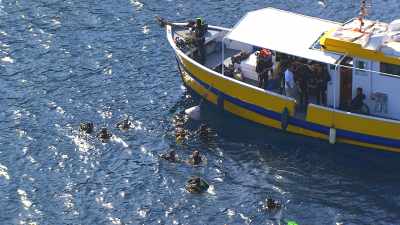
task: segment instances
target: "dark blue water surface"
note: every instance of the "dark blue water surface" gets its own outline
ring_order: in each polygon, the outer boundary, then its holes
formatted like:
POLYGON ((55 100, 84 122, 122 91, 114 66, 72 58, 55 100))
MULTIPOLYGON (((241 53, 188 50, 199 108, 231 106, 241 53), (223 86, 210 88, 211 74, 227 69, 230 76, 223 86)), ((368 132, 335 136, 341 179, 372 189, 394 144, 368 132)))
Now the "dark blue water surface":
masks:
MULTIPOLYGON (((329 146, 326 142, 289 135, 255 125, 219 111, 207 105, 203 104, 204 120, 212 130, 211 140, 205 142, 195 133, 201 123, 184 119, 182 111, 198 102, 182 86, 171 50, 167 44, 164 32, 154 22, 154 14, 177 20, 186 20, 200 15, 205 17, 209 23, 231 27, 249 10, 272 6, 322 18, 343 21, 358 14, 358 1, 329 1, 326 9, 314 1, 221 0, 217 1, 171 0, 0 0, 0 224, 186 224, 283 224, 290 219, 306 225, 319 224, 400 224, 400 161, 398 156, 343 145, 329 146), (207 163, 199 167, 159 161, 158 154, 175 148, 181 158, 187 158, 195 148, 207 158, 207 163), (108 127, 115 136, 111 142, 103 144, 93 136, 81 137, 78 130, 81 121, 94 121, 97 130, 102 126, 108 127), (191 195, 184 190, 185 181, 192 175, 202 176, 212 185, 210 191, 202 195, 191 195), (281 214, 271 215, 262 210, 262 203, 269 195, 283 203, 281 214), (190 135, 182 145, 175 141, 175 128, 179 120, 186 121, 183 127, 190 135), (116 130, 115 123, 128 115, 133 122, 134 128, 126 132, 116 130)), ((396 0, 374 0, 371 18, 387 21, 400 17, 400 3, 396 0)))

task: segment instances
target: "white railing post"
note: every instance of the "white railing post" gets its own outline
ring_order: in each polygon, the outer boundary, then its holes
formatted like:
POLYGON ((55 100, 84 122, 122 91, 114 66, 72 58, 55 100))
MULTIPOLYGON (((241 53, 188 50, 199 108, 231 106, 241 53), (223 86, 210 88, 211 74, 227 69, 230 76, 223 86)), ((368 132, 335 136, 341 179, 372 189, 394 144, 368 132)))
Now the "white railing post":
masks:
POLYGON ((224 45, 225 41, 225 37, 223 38, 221 44, 222 42, 222 61, 221 59, 222 63, 222 69, 221 72, 222 70, 222 75, 224 75, 224 48, 225 50, 224 45))

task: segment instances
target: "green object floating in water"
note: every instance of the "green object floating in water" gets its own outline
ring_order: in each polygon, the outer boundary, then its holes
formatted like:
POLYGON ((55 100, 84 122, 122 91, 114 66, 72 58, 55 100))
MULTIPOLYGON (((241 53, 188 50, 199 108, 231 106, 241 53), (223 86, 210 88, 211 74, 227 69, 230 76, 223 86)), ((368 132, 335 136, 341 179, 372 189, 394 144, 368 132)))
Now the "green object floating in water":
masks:
POLYGON ((298 225, 296 222, 292 221, 288 221, 287 224, 288 225, 298 225))

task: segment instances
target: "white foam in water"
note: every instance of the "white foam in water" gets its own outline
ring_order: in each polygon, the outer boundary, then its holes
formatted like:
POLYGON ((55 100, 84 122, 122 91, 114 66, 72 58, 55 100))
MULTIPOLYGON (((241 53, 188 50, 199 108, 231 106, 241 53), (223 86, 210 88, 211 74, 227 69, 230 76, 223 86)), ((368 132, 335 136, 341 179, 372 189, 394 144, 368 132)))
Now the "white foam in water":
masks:
POLYGON ((210 185, 207 191, 207 193, 211 194, 212 195, 216 195, 215 189, 213 185, 210 185))
POLYGON ((25 209, 29 209, 32 205, 32 202, 28 199, 28 195, 27 195, 26 191, 22 190, 23 189, 18 189, 17 192, 20 197, 22 205, 23 205, 25 209))
POLYGON ((120 144, 124 147, 126 148, 130 146, 122 139, 121 138, 114 135, 113 135, 111 139, 113 141, 120 144))
POLYGON ((94 147, 86 140, 86 139, 79 136, 80 135, 77 135, 73 136, 67 136, 69 137, 73 140, 74 144, 78 147, 78 151, 82 153, 86 153, 87 152, 94 147))
POLYGON ((111 59, 113 55, 112 53, 106 53, 106 57, 107 59, 111 59))
POLYGON ((1 60, 2 62, 9 63, 14 63, 14 59, 10 58, 12 57, 7 56, 5 58, 4 56, 1 60))
POLYGON ((110 111, 99 111, 101 110, 97 111, 103 119, 108 119, 112 118, 112 112, 110 111))
POLYGON ((228 217, 232 217, 236 215, 235 211, 232 209, 228 209, 227 212, 228 217))
POLYGON ((147 215, 149 211, 148 209, 139 209, 141 208, 137 209, 137 212, 140 217, 145 218, 147 215))
POLYGON ((144 6, 143 3, 139 2, 141 1, 136 0, 132 0, 129 2, 135 6, 137 10, 141 10, 143 7, 144 6))
POLYGON ((0 177, 4 177, 6 180, 10 180, 10 177, 8 173, 8 169, 7 167, 0 164, 0 177))
POLYGON ((244 214, 240 213, 239 212, 240 217, 244 220, 245 220, 246 225, 247 224, 250 224, 252 221, 250 218, 245 216, 244 214))
POLYGON ((120 219, 118 218, 112 217, 107 218, 109 219, 112 224, 117 225, 121 225, 122 224, 120 219))
POLYGON ((144 34, 148 34, 150 31, 149 27, 146 25, 142 27, 143 31, 144 34))

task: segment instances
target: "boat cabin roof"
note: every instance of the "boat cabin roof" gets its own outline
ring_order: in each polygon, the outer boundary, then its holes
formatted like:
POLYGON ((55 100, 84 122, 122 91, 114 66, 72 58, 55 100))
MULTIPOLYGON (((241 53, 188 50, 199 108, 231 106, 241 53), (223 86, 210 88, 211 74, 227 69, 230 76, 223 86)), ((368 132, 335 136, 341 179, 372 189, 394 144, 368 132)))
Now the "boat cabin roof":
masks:
POLYGON ((325 63, 336 64, 342 55, 313 48, 314 44, 318 43, 321 36, 327 31, 340 27, 341 24, 330 21, 320 19, 272 8, 267 8, 247 13, 234 27, 229 34, 225 37, 225 41, 229 40, 236 41, 258 47, 270 49, 275 51, 308 59, 325 63))

